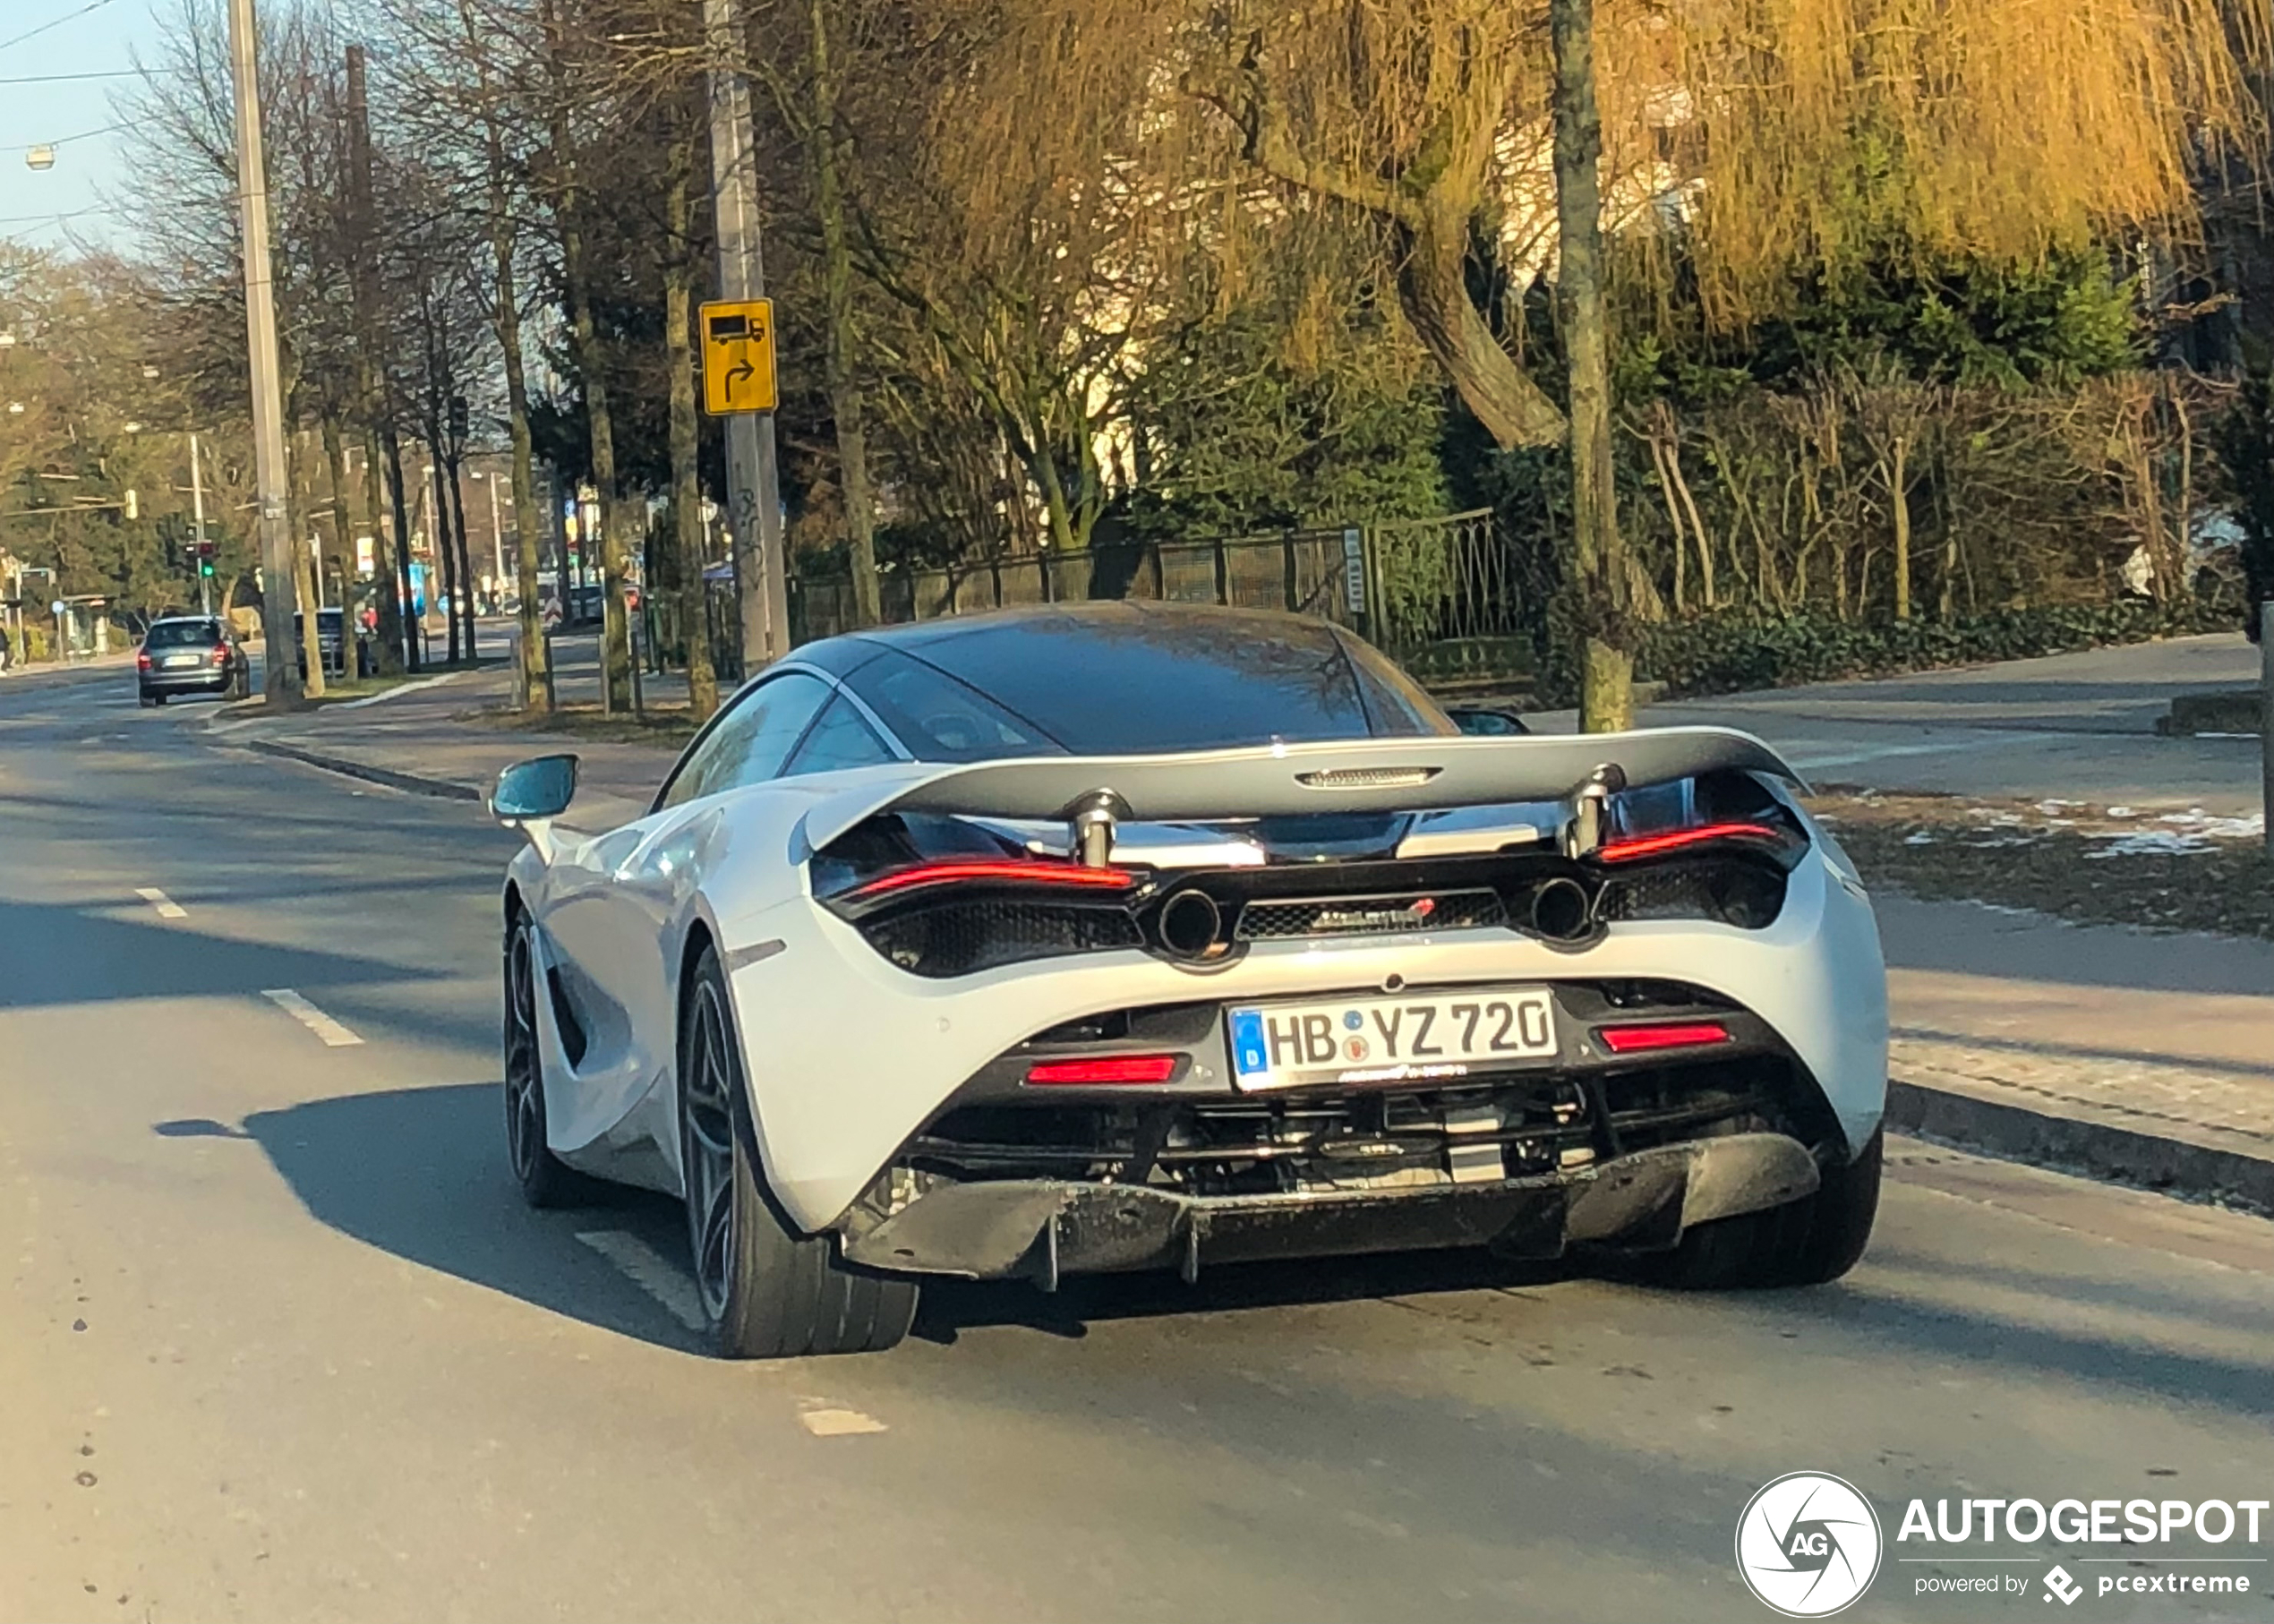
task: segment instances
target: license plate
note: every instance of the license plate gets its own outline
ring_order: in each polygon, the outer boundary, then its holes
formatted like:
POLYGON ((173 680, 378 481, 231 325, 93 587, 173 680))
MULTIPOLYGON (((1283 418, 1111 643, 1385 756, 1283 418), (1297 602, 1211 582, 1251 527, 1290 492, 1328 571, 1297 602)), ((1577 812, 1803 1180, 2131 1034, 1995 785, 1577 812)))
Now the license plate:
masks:
POLYGON ((1559 1051, 1552 996, 1546 988, 1519 987, 1235 1007, 1227 1015, 1235 1084, 1244 1090, 1266 1090, 1314 1083, 1368 1084, 1454 1078, 1555 1057, 1559 1051))
POLYGON ((194 654, 175 654, 163 657, 161 663, 164 668, 177 668, 193 666, 201 662, 199 655, 194 654))

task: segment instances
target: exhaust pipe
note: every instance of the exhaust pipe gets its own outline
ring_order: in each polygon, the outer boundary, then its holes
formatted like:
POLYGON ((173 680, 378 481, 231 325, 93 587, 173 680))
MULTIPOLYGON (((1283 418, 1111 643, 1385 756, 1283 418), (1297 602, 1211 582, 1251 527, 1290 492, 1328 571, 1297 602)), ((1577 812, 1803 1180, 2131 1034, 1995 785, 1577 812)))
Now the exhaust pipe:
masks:
POLYGON ((1534 893, 1530 917, 1535 931, 1551 942, 1573 943, 1586 939, 1594 928, 1592 902, 1585 887, 1571 878, 1560 876, 1544 881, 1534 893))
POLYGON ((1162 906, 1156 926, 1162 947, 1174 957, 1188 960, 1201 960, 1218 951, 1222 920, 1221 911, 1213 899, 1202 891, 1186 890, 1171 896, 1162 906))

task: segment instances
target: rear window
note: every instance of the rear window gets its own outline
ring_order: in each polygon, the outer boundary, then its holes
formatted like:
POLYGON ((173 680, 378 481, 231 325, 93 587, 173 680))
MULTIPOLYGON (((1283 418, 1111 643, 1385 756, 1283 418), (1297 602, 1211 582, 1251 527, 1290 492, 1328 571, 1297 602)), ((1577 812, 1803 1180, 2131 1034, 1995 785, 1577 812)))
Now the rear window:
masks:
POLYGON ((1325 623, 1291 624, 1273 617, 1182 615, 1141 611, 1127 615, 1040 619, 939 639, 920 651, 1076 755, 1143 754, 1290 742, 1451 732, 1450 724, 1396 667, 1360 645, 1346 644, 1325 623))
POLYGON ((153 624, 145 638, 145 646, 157 649, 214 645, 222 640, 218 623, 209 621, 167 621, 153 624))
POLYGON ((1044 731, 990 702, 984 695, 928 663, 887 648, 845 677, 846 684, 871 708, 917 759, 930 762, 965 762, 1064 753, 1044 731))

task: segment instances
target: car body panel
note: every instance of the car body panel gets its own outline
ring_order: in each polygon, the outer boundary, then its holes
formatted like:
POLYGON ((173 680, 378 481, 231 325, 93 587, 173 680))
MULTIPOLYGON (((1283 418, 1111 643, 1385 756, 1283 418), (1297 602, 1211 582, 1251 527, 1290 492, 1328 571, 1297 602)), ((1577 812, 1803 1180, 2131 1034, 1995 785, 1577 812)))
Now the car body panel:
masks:
MULTIPOLYGON (((906 763, 737 789, 645 818, 592 840, 561 840, 550 864, 533 847, 514 860, 513 885, 536 919, 545 960, 598 994, 593 1047, 571 1067, 547 1011, 545 1074, 552 1149, 574 1167, 676 1192, 680 1186, 673 1087, 679 981, 688 941, 698 926, 716 945, 728 970, 760 1150, 772 1189, 795 1223, 814 1230, 831 1226, 916 1130, 981 1065, 1038 1032, 1098 1010, 1197 998, 1244 999, 1372 990, 1394 975, 1413 987, 1628 978, 1679 979, 1740 1003, 1772 1025, 1822 1089, 1851 1150, 1868 1142, 1884 1110, 1886 1040, 1885 976, 1876 927, 1862 889, 1829 844, 1813 847, 1792 871, 1780 917, 1762 931, 1703 921, 1621 922, 1581 953, 1500 929, 1254 944, 1235 964, 1201 970, 1134 950, 1021 964, 942 981, 901 971, 807 890, 811 829, 838 826, 852 806, 891 806, 915 786, 942 782, 938 768, 906 763)), ((1535 752, 1566 740, 1430 739, 1432 749, 1535 752)), ((1283 766, 1350 758, 1344 746, 1302 746, 1274 756, 1283 766)), ((1051 761, 1081 782, 1093 763, 1051 761)))

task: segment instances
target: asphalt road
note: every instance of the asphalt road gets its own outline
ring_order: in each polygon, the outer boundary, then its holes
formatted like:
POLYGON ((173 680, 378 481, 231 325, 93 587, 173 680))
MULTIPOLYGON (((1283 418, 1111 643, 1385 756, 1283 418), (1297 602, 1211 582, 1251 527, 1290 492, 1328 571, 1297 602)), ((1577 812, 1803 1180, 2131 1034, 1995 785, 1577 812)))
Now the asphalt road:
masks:
MULTIPOLYGON (((492 886, 512 842, 454 804, 416 799, 214 747, 168 711, 137 712, 127 672, 0 684, 0 1620, 1509 1620, 1763 1619, 1730 1556, 1739 1510, 1761 1483, 1804 1467, 1848 1477, 1893 1521, 1908 1496, 2268 1498, 2274 1483, 2274 1225, 1913 1146, 1898 1146, 1876 1244, 1846 1284, 1810 1293, 1688 1298, 1444 1259, 1218 1272, 1189 1290, 1171 1280, 936 1293, 904 1349, 867 1360, 735 1367, 692 1353, 676 1211, 644 1196, 543 1216, 521 1209, 501 1158, 492 886)), ((1888 1567, 1850 1618, 2046 1614, 2039 1595, 1912 1599, 1918 1577, 1987 1573, 1891 1544, 1888 1567)), ((2120 1617, 2274 1617, 2274 1568, 2258 1564, 2252 1597, 2133 1601, 2120 1617)), ((2126 1573, 2121 1551, 2038 1546, 2013 1558, 2012 1572, 2126 1573)))

